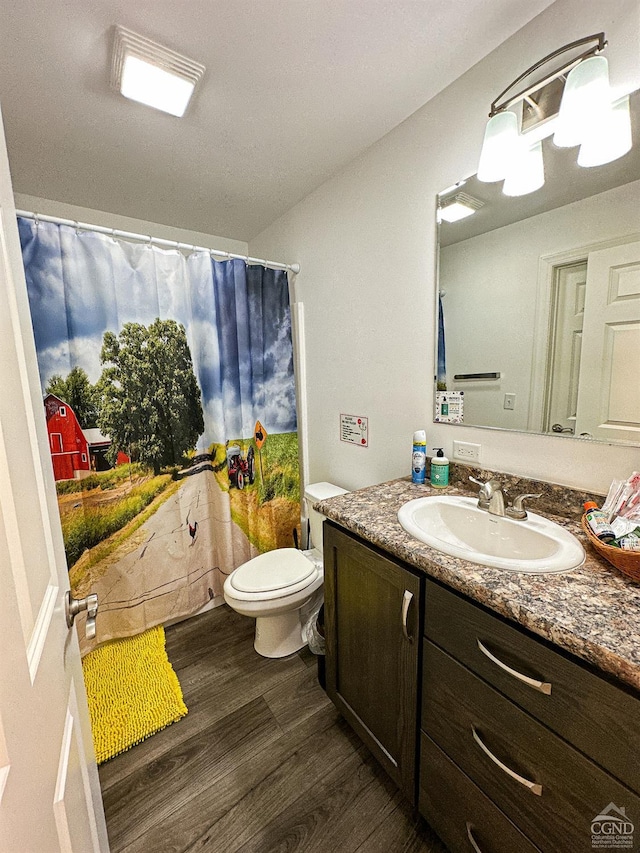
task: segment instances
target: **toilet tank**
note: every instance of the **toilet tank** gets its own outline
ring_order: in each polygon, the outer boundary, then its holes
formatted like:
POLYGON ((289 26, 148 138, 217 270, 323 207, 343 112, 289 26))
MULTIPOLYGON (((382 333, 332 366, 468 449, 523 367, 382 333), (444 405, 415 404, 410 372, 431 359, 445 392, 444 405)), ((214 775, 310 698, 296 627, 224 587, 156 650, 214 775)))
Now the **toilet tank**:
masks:
POLYGON ((313 510, 313 504, 322 500, 347 493, 347 490, 328 482, 321 482, 307 485, 304 492, 305 503, 310 526, 311 540, 307 547, 312 547, 317 549, 322 553, 323 547, 322 525, 325 517, 320 513, 313 510))

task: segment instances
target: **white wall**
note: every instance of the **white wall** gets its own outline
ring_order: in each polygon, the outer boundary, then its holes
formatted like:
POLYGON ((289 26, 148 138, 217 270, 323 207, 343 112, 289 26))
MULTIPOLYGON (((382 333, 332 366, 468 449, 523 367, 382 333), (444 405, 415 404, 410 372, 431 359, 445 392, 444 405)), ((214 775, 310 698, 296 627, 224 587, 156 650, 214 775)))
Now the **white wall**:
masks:
POLYGON ((439 271, 445 319, 448 389, 465 391, 465 423, 526 430, 528 424, 534 347, 534 328, 540 259, 542 255, 556 254, 640 232, 640 180, 443 248, 440 252, 439 271), (488 382, 455 382, 454 374, 499 371, 501 380, 488 382), (516 393, 515 410, 504 410, 503 403, 504 393, 516 393))
POLYGON ((454 438, 481 443, 483 466, 596 491, 606 491, 612 477, 622 477, 640 466, 640 449, 609 446, 557 437, 432 424, 434 359, 435 197, 438 191, 475 172, 489 105, 495 96, 524 69, 564 43, 601 30, 606 31, 612 85, 621 92, 635 90, 640 84, 640 14, 637 0, 560 0, 361 156, 249 243, 249 252, 301 263, 295 293, 305 304, 309 425, 309 475, 312 480, 327 479, 353 489, 409 473, 411 433, 426 426, 429 446, 441 446, 450 454, 454 438), (362 448, 340 442, 338 430, 340 412, 370 417, 370 447, 362 448))
POLYGON ((169 240, 183 242, 207 248, 238 254, 247 254, 248 246, 246 242, 192 231, 114 214, 17 193, 14 196, 17 209, 53 216, 105 227, 147 235, 169 240))

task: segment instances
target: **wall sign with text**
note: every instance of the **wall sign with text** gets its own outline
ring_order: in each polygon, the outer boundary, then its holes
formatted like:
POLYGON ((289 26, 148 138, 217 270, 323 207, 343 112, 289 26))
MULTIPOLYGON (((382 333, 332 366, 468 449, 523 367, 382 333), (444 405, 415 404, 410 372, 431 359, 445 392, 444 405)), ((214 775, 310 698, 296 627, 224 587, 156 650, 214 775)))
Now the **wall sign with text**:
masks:
POLYGON ((368 447, 368 418, 363 416, 357 416, 345 414, 340 414, 340 440, 363 447, 368 447))

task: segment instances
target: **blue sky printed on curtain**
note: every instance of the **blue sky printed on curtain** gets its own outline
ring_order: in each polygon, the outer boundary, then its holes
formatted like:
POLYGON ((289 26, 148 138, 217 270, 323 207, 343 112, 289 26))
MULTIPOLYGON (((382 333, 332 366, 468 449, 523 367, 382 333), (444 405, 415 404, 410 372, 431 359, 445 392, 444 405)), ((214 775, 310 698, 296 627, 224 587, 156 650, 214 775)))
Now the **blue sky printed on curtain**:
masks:
POLYGON ((251 436, 258 418, 270 434, 296 431, 295 390, 287 273, 247 265, 239 260, 216 262, 204 251, 185 257, 175 250, 165 251, 142 244, 117 241, 108 236, 64 226, 20 218, 18 222, 43 391, 52 374, 66 376, 73 367, 80 364, 94 385, 101 375, 100 353, 104 331, 118 332, 127 321, 148 325, 156 318, 173 319, 184 325, 202 395, 205 431, 198 444, 201 449, 228 439, 251 436))

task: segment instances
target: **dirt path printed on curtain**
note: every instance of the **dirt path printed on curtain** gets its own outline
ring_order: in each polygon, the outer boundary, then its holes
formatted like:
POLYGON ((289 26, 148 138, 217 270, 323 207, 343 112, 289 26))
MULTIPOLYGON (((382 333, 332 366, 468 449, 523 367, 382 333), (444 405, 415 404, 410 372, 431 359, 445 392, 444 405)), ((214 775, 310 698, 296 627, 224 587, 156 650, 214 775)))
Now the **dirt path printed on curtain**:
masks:
MULTIPOLYGON (((83 655, 105 640, 134 635, 150 626, 194 612, 204 600, 220 599, 225 578, 239 564, 264 551, 279 547, 293 547, 300 539, 298 489, 297 434, 270 435, 268 454, 264 447, 252 484, 245 480, 239 490, 236 478, 230 477, 225 458, 226 445, 213 445, 211 453, 197 456, 193 466, 166 477, 164 488, 150 505, 124 527, 83 554, 70 570, 70 580, 75 598, 97 592, 100 602, 96 640, 86 641, 83 628, 84 616, 79 617, 79 637, 83 655)), ((79 506, 73 506, 74 494, 58 496, 62 521, 73 511, 88 512, 103 507, 116 507, 143 478, 139 466, 132 466, 138 472, 112 490, 97 488, 84 492, 79 506)), ((253 447, 251 440, 235 440, 231 446, 253 447)))
MULTIPOLYGON (((228 498, 217 485, 212 472, 204 468, 180 481, 177 488, 135 532, 104 559, 91 565, 91 551, 85 555, 85 571, 81 561, 72 573, 76 595, 97 592, 100 602, 96 641, 135 635, 150 626, 193 612, 204 601, 221 597, 225 577, 238 561, 242 562, 259 553, 231 518, 228 498), (213 536, 213 518, 217 522, 213 536)), ((85 654, 94 644, 86 641, 80 630, 81 650, 85 654)))

